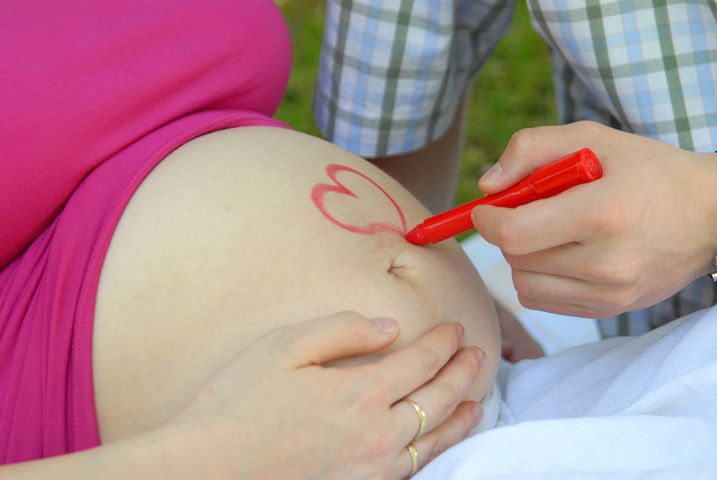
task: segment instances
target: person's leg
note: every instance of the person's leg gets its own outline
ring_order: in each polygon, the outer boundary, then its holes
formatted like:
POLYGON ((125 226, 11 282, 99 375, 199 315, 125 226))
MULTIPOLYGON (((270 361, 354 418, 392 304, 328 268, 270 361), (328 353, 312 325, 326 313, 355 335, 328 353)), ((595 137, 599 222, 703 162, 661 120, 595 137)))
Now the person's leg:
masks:
POLYGON ((274 128, 250 127, 217 132, 197 139, 176 150, 147 177, 128 206, 117 229, 104 264, 97 301, 94 341, 95 396, 102 439, 108 441, 156 426, 183 409, 206 378, 246 344, 273 327, 340 310, 354 310, 369 316, 390 316, 402 324, 399 346, 442 321, 461 321, 466 327, 466 344, 478 344, 488 354, 474 392, 478 399, 488 390, 497 366, 499 343, 494 309, 476 272, 454 241, 427 248, 412 247, 397 232, 425 217, 427 211, 394 181, 366 162, 326 142, 305 135, 274 128))

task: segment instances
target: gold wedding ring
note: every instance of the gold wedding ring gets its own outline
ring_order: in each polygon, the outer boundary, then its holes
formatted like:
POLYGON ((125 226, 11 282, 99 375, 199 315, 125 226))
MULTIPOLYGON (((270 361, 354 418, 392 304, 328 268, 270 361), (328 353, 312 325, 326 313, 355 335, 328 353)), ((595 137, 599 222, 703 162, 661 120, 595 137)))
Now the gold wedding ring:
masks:
POLYGON ((422 407, 415 402, 407 398, 403 400, 412 406, 415 410, 418 416, 419 420, 419 427, 418 431, 414 437, 412 441, 416 441, 419 437, 424 431, 426 427, 426 414, 422 407))
POLYGON ((411 457, 412 463, 411 471, 410 472, 409 477, 413 476, 417 471, 418 469, 418 463, 419 463, 417 450, 413 445, 411 442, 406 448, 408 451, 411 457))

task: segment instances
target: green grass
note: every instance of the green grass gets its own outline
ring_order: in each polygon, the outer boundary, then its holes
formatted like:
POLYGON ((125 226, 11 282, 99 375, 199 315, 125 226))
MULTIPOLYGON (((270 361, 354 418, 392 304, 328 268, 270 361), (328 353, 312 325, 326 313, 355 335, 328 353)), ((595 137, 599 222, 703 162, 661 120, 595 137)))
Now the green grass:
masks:
POLYGON ((311 112, 311 99, 313 87, 318 72, 323 31, 324 10, 324 0, 287 0, 278 2, 291 32, 293 53, 291 74, 284 100, 277 112, 276 116, 298 130, 310 134, 320 136, 320 132, 313 119, 311 112))
MULTIPOLYGON (((556 117, 548 48, 531 26, 524 2, 519 3, 511 30, 501 42, 476 79, 468 113, 466 145, 456 199, 456 203, 464 203, 479 196, 475 181, 491 163, 497 160, 512 134, 521 128, 556 123, 556 117)), ((284 0, 278 2, 288 23, 293 38, 293 62, 291 78, 284 101, 276 116, 301 131, 315 135, 320 135, 311 115, 311 94, 318 69, 323 25, 324 0, 284 0)))

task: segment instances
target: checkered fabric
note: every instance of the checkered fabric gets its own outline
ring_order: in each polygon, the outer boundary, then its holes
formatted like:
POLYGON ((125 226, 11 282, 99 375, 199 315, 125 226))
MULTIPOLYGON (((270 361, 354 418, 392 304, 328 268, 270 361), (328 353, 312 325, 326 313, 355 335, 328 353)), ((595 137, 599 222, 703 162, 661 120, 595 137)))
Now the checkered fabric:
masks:
POLYGON ((599 1, 551 0, 528 0, 534 27, 542 34, 552 49, 561 121, 568 122, 583 119, 591 119, 629 131, 654 138, 690 150, 709 152, 717 150, 717 5, 714 0, 603 0, 599 1))
POLYGON ((321 62, 318 80, 314 93, 314 113, 319 127, 327 139, 361 156, 372 157, 409 152, 420 148, 443 135, 450 126, 462 93, 509 26, 514 6, 514 0, 328 0, 321 62))
MULTIPOLYGON (((414 151, 440 136, 450 125, 458 101, 470 81, 509 26, 514 6, 514 0, 329 0, 320 73, 314 97, 314 110, 319 126, 328 139, 360 155, 370 157, 414 151)), ((588 119, 695 151, 708 152, 717 150, 717 3, 712 0, 527 0, 534 26, 551 47, 559 112, 562 123, 588 119)), ((628 314, 600 323, 606 336, 641 333, 675 318, 715 302, 715 288, 709 279, 701 279, 674 297, 647 310, 628 314)))

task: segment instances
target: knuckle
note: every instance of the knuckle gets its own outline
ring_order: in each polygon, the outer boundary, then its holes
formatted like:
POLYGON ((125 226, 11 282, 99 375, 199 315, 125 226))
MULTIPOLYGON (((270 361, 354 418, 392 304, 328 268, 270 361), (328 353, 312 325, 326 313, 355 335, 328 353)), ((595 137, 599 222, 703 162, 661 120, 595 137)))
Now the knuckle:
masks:
POLYGON ((632 255, 626 256, 618 261, 622 266, 618 276, 616 278, 617 282, 635 287, 637 286, 647 268, 652 261, 650 258, 638 253, 632 255))
POLYGON ((639 297, 635 288, 627 286, 625 287, 619 288, 613 298, 613 307, 620 311, 616 313, 620 313, 629 310, 636 304, 639 297))
POLYGON ((504 255, 518 255, 520 252, 521 241, 520 239, 519 230, 514 222, 506 221, 499 225, 497 232, 497 241, 504 255))
POLYGON ((377 382, 364 384, 364 388, 360 392, 356 392, 354 399, 354 408, 358 411, 374 411, 378 408, 380 408, 386 404, 386 391, 383 380, 377 382))
POLYGON ((534 290, 528 275, 514 269, 512 273, 513 282, 514 286, 520 297, 527 299, 532 299, 535 297, 534 290))
POLYGON ((600 135, 604 132, 606 127, 597 122, 589 120, 581 120, 573 124, 579 131, 583 135, 594 138, 600 135))
MULTIPOLYGON (((398 435, 385 426, 390 423, 375 417, 364 418, 365 422, 353 422, 336 427, 338 458, 341 462, 352 465, 355 469, 355 478, 380 478, 377 472, 385 472, 395 457, 396 453, 400 448, 398 435), (348 427, 353 427, 349 431, 348 427)), ((317 444, 317 442, 307 442, 308 445, 317 444)))
POLYGON ((440 357, 436 352, 425 347, 418 347, 419 368, 424 372, 432 373, 437 371, 441 367, 443 363, 440 357))
POLYGON ((583 274, 590 280, 596 281, 603 282, 608 278, 610 273, 609 270, 613 267, 607 262, 594 259, 592 261, 586 262, 583 266, 583 274))
POLYGON ((634 284, 638 278, 638 272, 632 265, 628 264, 629 265, 623 265, 615 269, 613 272, 612 278, 613 282, 625 286, 634 284))
POLYGON ((612 257, 604 257, 601 261, 591 264, 588 271, 588 275, 599 281, 612 284, 625 285, 630 285, 636 280, 638 271, 631 263, 627 263, 624 259, 619 259, 612 257))
POLYGON ((530 298, 528 298, 524 296, 519 292, 518 293, 518 299, 520 304, 524 307, 528 309, 532 309, 535 310, 539 309, 540 305, 539 302, 536 301, 530 298))
POLYGON ((510 148, 514 150, 516 154, 520 155, 521 153, 525 152, 529 152, 531 148, 534 141, 535 135, 535 128, 524 128, 519 130, 512 135, 509 142, 510 148))
MULTIPOLYGON (((366 473, 385 470, 385 466, 399 449, 395 443, 395 437, 391 438, 387 432, 386 435, 365 435, 356 438, 350 452, 345 460, 353 464, 360 465, 368 470, 366 473)), ((376 476, 372 475, 368 478, 381 478, 376 476)), ((362 476, 356 478, 367 478, 362 476)))
POLYGON ((448 415, 453 411, 455 406, 461 401, 464 394, 461 388, 452 382, 442 382, 436 386, 438 387, 439 398, 441 398, 443 414, 448 415))
POLYGON ((622 207, 617 204, 613 204, 602 210, 595 213, 592 219, 593 229, 599 234, 608 237, 612 237, 620 234, 632 225, 633 222, 627 209, 622 207))
POLYGON ((400 440, 396 432, 391 431, 388 429, 379 429, 373 439, 372 444, 369 448, 371 451, 369 453, 372 458, 387 458, 400 449, 399 444, 400 440))
POLYGON ((576 122, 575 121, 574 125, 582 129, 587 130, 594 130, 601 126, 596 122, 589 120, 581 120, 576 122))
POLYGON ((507 263, 514 269, 519 268, 523 265, 522 264, 521 260, 522 256, 518 255, 514 255, 509 253, 504 253, 504 257, 507 263))
POLYGON ((614 274, 615 266, 609 262, 603 261, 596 261, 585 265, 585 272, 588 277, 597 281, 601 282, 605 282, 610 281, 614 274))
POLYGON ((375 336, 376 329, 367 318, 353 318, 347 322, 346 329, 346 334, 355 339, 358 343, 362 344, 375 336))

